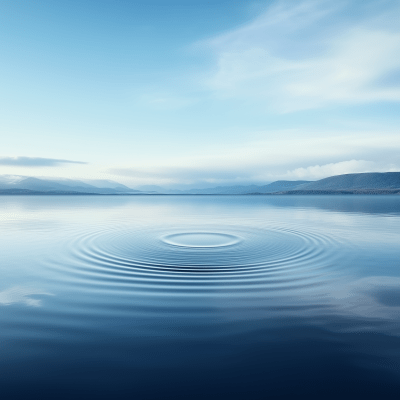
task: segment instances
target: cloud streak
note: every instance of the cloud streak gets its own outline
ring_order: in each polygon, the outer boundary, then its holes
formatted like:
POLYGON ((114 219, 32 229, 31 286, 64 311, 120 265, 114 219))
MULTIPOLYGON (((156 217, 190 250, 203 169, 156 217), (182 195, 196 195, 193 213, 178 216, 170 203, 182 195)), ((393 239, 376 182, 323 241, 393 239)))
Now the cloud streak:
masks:
POLYGON ((144 183, 159 184, 173 184, 177 183, 188 184, 208 183, 213 184, 231 184, 249 182, 260 183, 283 179, 293 180, 300 179, 319 179, 329 176, 348 173, 396 171, 400 171, 400 157, 398 156, 400 147, 400 139, 393 134, 385 135, 374 135, 370 133, 348 134, 344 132, 326 137, 310 137, 304 138, 302 131, 284 131, 275 133, 275 138, 250 142, 243 146, 218 149, 212 154, 175 158, 146 164, 109 169, 108 173, 114 175, 118 181, 119 177, 131 180, 130 184, 140 184, 144 183))
POLYGON ((380 15, 372 15, 368 10, 368 1, 363 4, 359 3, 356 11, 350 2, 325 1, 278 1, 256 20, 245 26, 202 43, 214 52, 216 62, 213 70, 206 81, 206 85, 216 96, 224 98, 253 98, 263 102, 271 109, 281 112, 289 112, 320 107, 333 104, 355 104, 384 101, 400 101, 400 85, 398 77, 400 73, 400 28, 388 15, 400 17, 400 7, 394 2, 390 10, 380 8, 380 15), (347 14, 354 13, 354 19, 351 24, 346 19, 347 14))
POLYGON ((66 160, 62 159, 43 158, 37 157, 0 157, 0 165, 3 166, 26 167, 57 167, 63 164, 87 164, 86 162, 66 160))
POLYGON ((351 160, 335 163, 331 163, 323 165, 315 165, 304 168, 302 167, 287 172, 287 176, 291 178, 304 179, 320 179, 331 176, 352 173, 379 172, 392 172, 399 171, 399 168, 392 164, 379 163, 363 160, 351 160))

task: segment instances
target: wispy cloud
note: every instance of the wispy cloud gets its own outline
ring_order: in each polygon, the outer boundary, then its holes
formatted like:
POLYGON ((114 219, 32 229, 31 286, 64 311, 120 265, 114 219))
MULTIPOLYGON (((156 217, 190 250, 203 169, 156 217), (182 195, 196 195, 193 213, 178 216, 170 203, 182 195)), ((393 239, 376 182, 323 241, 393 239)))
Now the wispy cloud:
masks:
POLYGON ((55 167, 59 166, 63 164, 87 164, 86 162, 66 160, 62 159, 43 158, 37 157, 0 157, 0 165, 6 166, 27 167, 55 167))
POLYGON ((398 155, 400 147, 400 139, 393 134, 387 134, 375 135, 370 132, 355 134, 347 134, 343 132, 325 137, 304 137, 303 131, 278 131, 268 140, 262 140, 254 141, 238 147, 233 146, 215 150, 213 154, 200 155, 170 159, 146 164, 139 166, 112 168, 107 171, 116 177, 123 177, 131 180, 132 184, 150 183, 155 184, 168 184, 176 183, 193 184, 203 182, 219 184, 231 184, 243 182, 262 182, 280 179, 318 179, 333 175, 361 172, 371 172, 396 171, 400 170, 400 159, 398 155))
POLYGON ((245 26, 209 40, 203 43, 215 53, 216 65, 206 81, 206 85, 219 97, 252 98, 262 101, 271 109, 281 112, 287 112, 320 107, 325 105, 373 102, 380 101, 400 101, 400 26, 392 21, 400 19, 400 7, 395 1, 389 10, 383 6, 379 8, 380 14, 371 15, 371 2, 357 3, 357 9, 351 7, 352 1, 282 1, 276 2, 259 18, 245 26))
POLYGON ((393 164, 381 163, 377 163, 372 161, 360 160, 351 160, 334 163, 331 163, 323 165, 315 165, 304 168, 303 166, 287 172, 287 177, 293 179, 320 179, 331 176, 352 173, 379 172, 385 172, 398 171, 399 167, 393 164))
POLYGON ((110 169, 109 172, 117 176, 121 176, 130 178, 134 180, 138 183, 143 182, 149 183, 154 183, 166 185, 171 184, 189 184, 204 183, 217 184, 229 182, 239 182, 251 179, 251 172, 245 169, 224 167, 212 165, 208 166, 200 164, 196 166, 168 166, 148 168, 120 168, 110 169))

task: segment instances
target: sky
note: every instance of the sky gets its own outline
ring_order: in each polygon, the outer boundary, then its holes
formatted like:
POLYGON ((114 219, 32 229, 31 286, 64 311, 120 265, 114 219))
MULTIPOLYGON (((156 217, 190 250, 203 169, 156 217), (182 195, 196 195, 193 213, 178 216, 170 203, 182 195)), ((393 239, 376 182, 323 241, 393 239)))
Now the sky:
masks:
POLYGON ((400 2, 389 0, 276 0, 263 1, 187 0, 79 0, 41 1, 1 0, 0 8, 0 174, 81 179, 111 179, 130 186, 159 185, 166 187, 194 187, 262 183, 278 180, 314 180, 343 173, 400 171, 400 2))

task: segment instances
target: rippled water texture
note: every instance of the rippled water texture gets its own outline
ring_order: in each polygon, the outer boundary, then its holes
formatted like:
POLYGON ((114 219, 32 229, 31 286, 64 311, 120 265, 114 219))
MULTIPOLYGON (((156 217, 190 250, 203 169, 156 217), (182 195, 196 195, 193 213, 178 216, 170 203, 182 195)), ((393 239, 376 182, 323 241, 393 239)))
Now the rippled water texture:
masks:
POLYGON ((0 269, 0 385, 3 398, 144 398, 292 398, 300 396, 311 398, 397 398, 400 385, 400 196, 275 197, 265 196, 148 196, 25 197, 0 197, 0 269))

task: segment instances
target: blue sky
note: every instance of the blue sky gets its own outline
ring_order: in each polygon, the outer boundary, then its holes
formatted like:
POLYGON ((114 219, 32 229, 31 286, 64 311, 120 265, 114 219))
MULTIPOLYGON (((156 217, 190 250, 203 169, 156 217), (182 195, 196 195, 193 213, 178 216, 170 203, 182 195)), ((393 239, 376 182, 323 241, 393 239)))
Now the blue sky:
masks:
POLYGON ((0 174, 115 180, 134 187, 142 184, 208 186, 266 182, 280 179, 316 179, 341 173, 400 170, 400 3, 392 0, 256 1, 34 1, 5 0, 0 3, 0 174))

